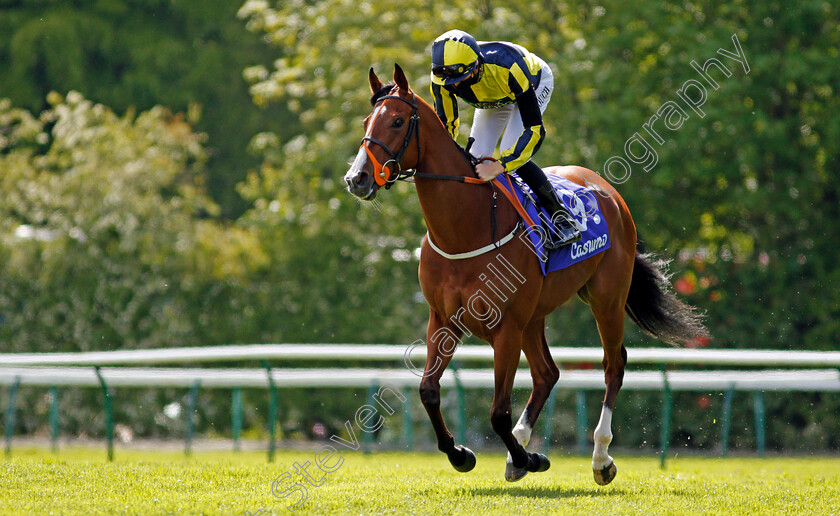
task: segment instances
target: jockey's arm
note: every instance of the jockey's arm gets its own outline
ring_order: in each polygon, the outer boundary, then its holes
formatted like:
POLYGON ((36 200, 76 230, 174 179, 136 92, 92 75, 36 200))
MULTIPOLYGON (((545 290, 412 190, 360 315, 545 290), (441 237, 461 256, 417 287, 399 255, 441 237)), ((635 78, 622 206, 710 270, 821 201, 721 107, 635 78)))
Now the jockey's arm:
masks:
POLYGON ((432 83, 431 87, 431 91, 434 101, 434 107, 437 114, 440 119, 444 124, 447 130, 454 140, 457 140, 459 132, 459 118, 457 98, 453 92, 447 90, 439 85, 432 83))
POLYGON ((524 128, 512 147, 501 152, 499 161, 504 167, 505 172, 509 173, 529 161, 539 148, 545 136, 545 130, 539 105, 534 89, 530 87, 518 96, 516 100, 523 123, 524 128))

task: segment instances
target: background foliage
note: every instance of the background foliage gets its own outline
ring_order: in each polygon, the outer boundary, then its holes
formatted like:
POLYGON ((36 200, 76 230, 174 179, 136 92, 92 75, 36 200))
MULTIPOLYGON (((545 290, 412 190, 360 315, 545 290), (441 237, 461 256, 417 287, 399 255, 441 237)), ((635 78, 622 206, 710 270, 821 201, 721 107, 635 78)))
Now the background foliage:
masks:
MULTIPOLYGON (((216 0, 205 2, 0 0, 0 98, 0 212, 0 348, 4 351, 77 350, 257 342, 381 342, 406 344, 425 335, 426 306, 417 288, 415 251, 425 230, 412 188, 404 184, 383 193, 377 206, 361 205, 343 191, 341 178, 361 138, 361 120, 369 111, 366 72, 370 65, 386 78, 397 61, 406 70, 416 91, 428 99, 428 51, 435 36, 456 26, 482 39, 514 40, 540 55, 555 70, 556 88, 545 116, 549 136, 538 156, 539 164, 580 164, 602 173, 609 157, 624 155, 625 142, 638 132, 653 146, 659 162, 648 173, 634 163, 630 177, 617 187, 628 202, 645 246, 672 259, 676 290, 706 312, 713 337, 708 346, 720 348, 836 349, 840 341, 839 188, 833 177, 840 168, 840 67, 840 8, 828 0, 631 3, 608 1, 539 2, 410 0, 403 2, 216 0), (721 88, 708 88, 703 118, 683 105, 689 117, 678 130, 659 129, 665 143, 655 144, 642 127, 689 79, 702 80, 690 63, 702 64, 716 56, 733 72, 730 78, 711 70, 721 88), (742 46, 750 71, 716 53, 720 48, 733 52, 733 33, 742 46)), ((838 423, 821 412, 836 413, 838 401, 816 396, 768 400, 768 419, 785 423, 769 435, 771 448, 837 448, 838 423)), ((306 434, 315 415, 338 427, 354 406, 348 395, 295 391, 283 400, 284 427, 289 435, 306 434)), ((598 346, 594 322, 583 305, 572 303, 551 316, 549 339, 555 345, 598 346)), ((152 419, 173 392, 134 393, 124 415, 143 435, 167 435, 173 429, 152 419)), ((626 410, 627 427, 617 431, 625 445, 650 446, 657 429, 644 429, 643 410, 626 410)), ((717 407, 692 396, 677 426, 694 435, 691 446, 711 446, 692 416, 717 407)), ((218 397, 207 395, 200 407, 203 431, 227 432, 218 397)), ((99 432, 87 408, 76 410, 65 426, 76 431, 99 432)), ((25 432, 44 427, 42 413, 35 410, 20 422, 25 432)), ((475 408, 477 437, 489 432, 485 419, 488 402, 475 408)), ((631 328, 626 346, 658 346, 631 328)), ((263 399, 255 393, 249 422, 258 426, 263 399)), ((644 408, 656 400, 627 394, 625 404, 644 408)), ((42 407, 40 392, 23 393, 24 403, 42 407)), ((574 440, 566 428, 555 436, 565 443, 574 440)), ((565 403, 558 418, 570 418, 571 402, 565 403)), ((749 442, 750 433, 734 431, 733 438, 749 442)))

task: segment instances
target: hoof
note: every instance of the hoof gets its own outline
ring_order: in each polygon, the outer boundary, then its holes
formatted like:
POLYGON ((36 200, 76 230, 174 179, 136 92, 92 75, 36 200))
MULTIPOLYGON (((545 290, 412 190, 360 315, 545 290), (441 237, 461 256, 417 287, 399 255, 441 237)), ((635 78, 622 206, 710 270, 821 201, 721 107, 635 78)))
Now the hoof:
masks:
POLYGON ((452 456, 449 456, 450 463, 452 464, 453 468, 460 472, 468 472, 475 468, 476 462, 475 454, 469 449, 461 445, 454 447, 459 456, 462 454, 463 458, 459 464, 456 464, 456 460, 453 460, 452 456))
POLYGON ((544 472, 550 468, 550 462, 547 456, 539 453, 530 453, 529 456, 528 470, 532 472, 544 472))
POLYGON ((537 453, 528 453, 528 464, 522 468, 518 468, 514 466, 511 458, 509 454, 506 464, 505 479, 509 482, 514 482, 519 480, 525 476, 529 472, 544 472, 550 468, 550 461, 545 455, 537 453))
POLYGON ((610 483, 615 477, 617 473, 617 469, 613 461, 609 464, 600 470, 593 470, 595 482, 599 485, 606 485, 610 483))
POLYGON ((506 463, 505 476, 505 480, 509 482, 515 482, 521 479, 529 473, 527 467, 522 468, 518 468, 514 466, 510 454, 508 455, 506 463))

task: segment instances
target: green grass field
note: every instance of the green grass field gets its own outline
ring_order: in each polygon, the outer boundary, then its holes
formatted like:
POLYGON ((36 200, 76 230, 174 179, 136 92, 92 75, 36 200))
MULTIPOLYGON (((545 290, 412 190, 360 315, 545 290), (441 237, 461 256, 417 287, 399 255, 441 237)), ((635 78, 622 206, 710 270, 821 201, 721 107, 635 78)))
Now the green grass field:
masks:
MULTIPOLYGON (((659 470, 658 459, 615 456, 620 473, 610 486, 600 487, 593 482, 588 457, 553 456, 550 471, 530 475, 513 485, 503 480, 504 456, 497 453, 479 453, 477 468, 466 475, 452 470, 443 454, 376 453, 371 455, 342 452, 343 464, 327 476, 315 467, 315 452, 278 452, 275 463, 266 464, 265 453, 198 452, 188 459, 176 452, 159 453, 117 450, 115 463, 108 463, 102 450, 67 448, 54 455, 44 450, 16 449, 11 458, 0 461, 0 514, 247 514, 288 514, 286 507, 301 498, 295 492, 283 500, 271 495, 272 481, 298 463, 312 462, 309 470, 317 481, 324 475, 326 482, 318 487, 308 486, 306 502, 295 512, 303 514, 785 514, 840 514, 840 458, 678 458, 670 461, 666 470, 659 470)), ((335 466, 339 457, 322 463, 335 466)))

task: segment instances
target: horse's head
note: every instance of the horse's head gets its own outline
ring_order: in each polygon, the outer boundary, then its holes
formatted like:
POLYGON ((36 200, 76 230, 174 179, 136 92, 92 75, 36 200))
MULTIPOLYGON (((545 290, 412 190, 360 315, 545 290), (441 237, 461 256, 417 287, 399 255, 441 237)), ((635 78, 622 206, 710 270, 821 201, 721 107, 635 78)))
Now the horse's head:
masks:
POLYGON ((384 85, 371 68, 369 74, 370 85, 372 93, 371 102, 374 111, 364 120, 365 134, 356 157, 344 178, 350 192, 363 200, 373 200, 381 186, 389 187, 399 178, 402 170, 416 167, 419 159, 420 151, 419 118, 417 111, 417 100, 409 85, 404 73, 399 65, 395 65, 394 85, 384 85))

